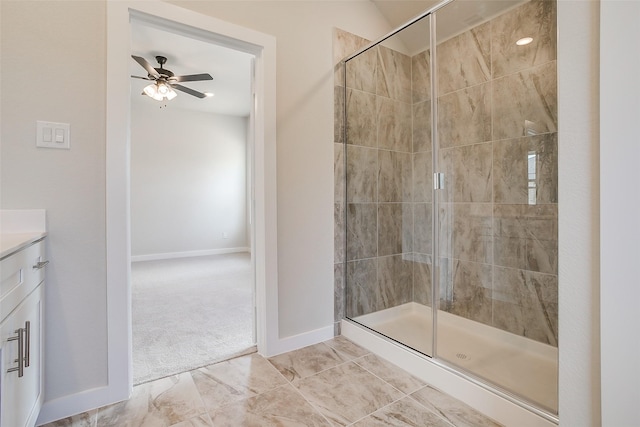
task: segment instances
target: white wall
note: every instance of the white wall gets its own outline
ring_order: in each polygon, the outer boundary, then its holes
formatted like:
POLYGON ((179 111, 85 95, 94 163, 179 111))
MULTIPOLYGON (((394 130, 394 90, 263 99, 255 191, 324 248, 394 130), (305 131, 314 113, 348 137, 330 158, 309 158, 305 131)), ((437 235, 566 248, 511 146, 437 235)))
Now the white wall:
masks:
POLYGON ((105 128, 104 78, 106 46, 105 2, 15 2, 3 0, 0 4, 2 11, 1 34, 1 83, 2 87, 1 110, 1 204, 3 209, 46 208, 49 234, 46 245, 47 254, 51 262, 47 268, 45 323, 46 327, 45 396, 50 399, 103 385, 107 377, 105 226, 105 128), (71 150, 35 149, 36 120, 71 123, 71 150))
POLYGON ((186 252, 209 252, 248 247, 246 181, 247 118, 184 110, 172 108, 170 103, 164 108, 159 108, 160 103, 149 98, 132 101, 131 120, 131 245, 132 257, 166 254, 179 255, 186 252), (229 236, 223 239, 223 233, 229 236))
POLYGON ((640 300, 640 282, 637 269, 640 258, 640 178, 637 173, 640 162, 640 140, 637 127, 640 119, 640 51, 637 44, 640 39, 640 2, 626 2, 606 0, 601 2, 601 50, 600 77, 601 145, 600 149, 601 221, 601 330, 602 426, 631 426, 640 424, 640 367, 638 358, 629 355, 640 355, 640 311, 638 307, 640 300))

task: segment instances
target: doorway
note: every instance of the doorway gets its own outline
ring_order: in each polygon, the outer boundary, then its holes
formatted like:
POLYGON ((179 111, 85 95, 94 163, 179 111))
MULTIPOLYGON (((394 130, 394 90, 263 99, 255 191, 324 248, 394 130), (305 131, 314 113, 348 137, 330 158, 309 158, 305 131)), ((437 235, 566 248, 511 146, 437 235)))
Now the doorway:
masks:
POLYGON ((258 352, 266 356, 276 353, 279 345, 277 311, 277 244, 275 138, 275 38, 271 36, 208 17, 162 2, 123 2, 108 2, 107 122, 107 297, 109 354, 108 359, 108 386, 94 397, 104 403, 127 398, 132 388, 131 268, 130 175, 130 124, 131 120, 130 91, 130 27, 131 21, 136 20, 197 39, 221 45, 253 55, 252 73, 254 86, 249 129, 249 140, 253 142, 249 149, 251 196, 251 252, 255 268, 255 338, 258 352))
POLYGON ((253 55, 149 24, 143 20, 133 19, 131 23, 131 54, 139 58, 131 63, 131 95, 130 156, 132 341, 133 355, 133 383, 137 384, 201 367, 235 356, 255 351, 254 260, 251 254, 251 218, 250 129, 253 55), (140 59, 163 73, 199 78, 178 82, 173 99, 156 100, 143 92, 148 86, 157 87, 156 82, 148 80, 147 70, 140 66, 140 59), (164 64, 156 63, 158 57, 164 64))

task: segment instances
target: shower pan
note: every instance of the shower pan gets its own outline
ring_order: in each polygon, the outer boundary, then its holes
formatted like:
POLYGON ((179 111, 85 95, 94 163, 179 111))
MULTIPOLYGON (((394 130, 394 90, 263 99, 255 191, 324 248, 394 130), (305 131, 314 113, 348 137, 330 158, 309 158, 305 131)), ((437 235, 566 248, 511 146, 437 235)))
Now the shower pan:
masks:
POLYGON ((442 3, 393 32, 344 59, 341 87, 344 103, 344 265, 344 318, 417 352, 550 418, 558 419, 558 332, 557 152, 556 1, 448 1, 442 3))

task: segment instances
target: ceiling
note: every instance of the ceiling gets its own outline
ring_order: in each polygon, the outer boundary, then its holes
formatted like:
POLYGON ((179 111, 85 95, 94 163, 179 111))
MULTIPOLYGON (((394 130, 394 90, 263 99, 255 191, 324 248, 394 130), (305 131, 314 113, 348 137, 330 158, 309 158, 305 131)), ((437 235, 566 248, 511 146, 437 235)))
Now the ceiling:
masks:
MULTIPOLYGON (((131 53, 144 58, 157 68, 158 66, 155 56, 159 55, 167 57, 167 63, 163 66, 178 75, 208 73, 214 77, 212 81, 186 82, 182 85, 200 92, 213 92, 214 96, 201 99, 176 90, 178 96, 166 104, 172 107, 197 111, 237 116, 249 116, 251 102, 251 63, 253 56, 249 54, 163 30, 136 21, 132 23, 132 36, 131 53)), ((165 105, 145 95, 141 95, 143 88, 151 82, 138 79, 131 79, 131 90, 132 102, 137 103, 143 102, 160 105, 165 105)), ((131 58, 130 65, 130 75, 146 76, 146 71, 131 58)))
MULTIPOLYGON (((156 67, 155 55, 165 56, 168 60, 164 67, 178 75, 208 73, 213 76, 213 81, 190 82, 183 85, 201 92, 213 92, 216 96, 200 99, 178 91, 178 96, 170 102, 171 107, 206 112, 248 117, 251 106, 251 67, 252 55, 164 30, 135 20, 132 24, 132 54, 144 57, 156 67)), ((438 16, 438 41, 445 40, 524 1, 522 0, 458 0, 444 7, 438 16)), ((442 0, 371 0, 387 20, 391 28, 396 28, 440 2, 442 0)), ((422 22, 394 36, 392 42, 402 47, 406 54, 414 54, 428 48, 428 26, 422 22)), ((148 81, 131 78, 132 102, 141 103, 162 104, 141 94, 148 81)), ((130 71, 132 75, 146 76, 146 72, 131 58, 130 71)))
POLYGON ((396 28, 405 23, 414 17, 419 15, 428 9, 441 1, 442 0, 371 0, 386 19, 392 28, 396 28))

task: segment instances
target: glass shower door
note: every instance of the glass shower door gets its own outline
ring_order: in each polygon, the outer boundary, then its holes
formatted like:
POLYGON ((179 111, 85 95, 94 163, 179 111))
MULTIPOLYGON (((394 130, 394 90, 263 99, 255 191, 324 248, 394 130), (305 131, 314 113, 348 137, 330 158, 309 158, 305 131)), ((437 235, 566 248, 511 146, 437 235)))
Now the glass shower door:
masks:
POLYGON ((557 413, 557 298, 558 276, 557 247, 557 145, 556 32, 555 1, 514 2, 506 12, 491 11, 492 2, 454 2, 435 12, 437 31, 435 55, 437 104, 437 171, 443 174, 443 188, 436 191, 439 276, 436 345, 436 357, 552 413, 557 413))
POLYGON ((347 317, 390 338, 427 355, 432 355, 431 273, 432 246, 432 170, 430 65, 429 54, 430 34, 428 16, 347 61, 345 67, 346 142, 345 146, 346 194, 345 216, 346 228, 345 309, 347 317))

